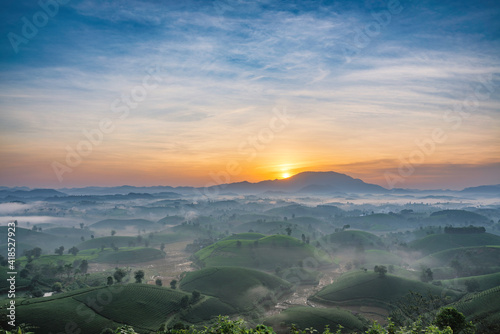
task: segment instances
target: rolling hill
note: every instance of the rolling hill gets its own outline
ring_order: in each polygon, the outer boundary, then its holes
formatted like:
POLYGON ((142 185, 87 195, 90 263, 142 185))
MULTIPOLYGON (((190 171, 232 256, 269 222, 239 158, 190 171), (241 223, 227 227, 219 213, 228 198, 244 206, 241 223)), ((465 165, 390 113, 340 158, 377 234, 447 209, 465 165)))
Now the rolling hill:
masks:
POLYGON ((443 288, 430 284, 390 275, 382 277, 373 272, 355 271, 342 275, 338 280, 324 288, 310 298, 313 301, 326 304, 338 306, 364 306, 368 305, 386 309, 390 309, 391 305, 410 291, 417 292, 425 295, 429 292, 435 295, 446 295, 454 298, 458 297, 458 293, 450 290, 444 290, 443 288))
POLYGON ((464 247, 468 247, 490 245, 500 245, 500 236, 495 235, 488 233, 478 233, 474 234, 434 234, 414 241, 409 244, 409 247, 426 255, 449 249, 464 247))
POLYGON ((115 229, 119 230, 121 229, 132 228, 138 230, 144 229, 148 231, 157 230, 162 227, 158 224, 149 220, 141 219, 107 219, 95 223, 91 225, 91 228, 96 229, 115 229))
MULTIPOLYGON (((142 284, 130 284, 128 285, 115 285, 108 287, 88 288, 60 294, 45 298, 23 299, 16 300, 16 322, 30 324, 36 326, 36 333, 53 333, 66 332, 67 328, 80 329, 82 333, 100 333, 105 328, 114 328, 124 324, 133 326, 140 333, 148 333, 156 330, 167 321, 189 317, 192 307, 197 309, 193 311, 193 317, 197 319, 208 320, 216 316, 222 311, 231 309, 227 307, 214 307, 217 303, 203 297, 188 309, 181 307, 181 299, 185 296, 190 298, 191 294, 168 288, 142 284), (199 312, 200 307, 205 312, 199 312)), ((6 319, 5 315, 7 311, 4 305, 0 310, 2 322, 6 319)), ((0 323, 5 328, 6 323, 0 323)))
POLYGON ((342 333, 360 332, 364 330, 368 321, 354 315, 350 312, 346 310, 337 308, 314 308, 302 306, 298 306, 289 308, 278 314, 267 318, 263 321, 265 325, 271 326, 277 330, 284 327, 288 327, 294 324, 299 328, 303 329, 308 328, 314 328, 321 332, 327 325, 333 331, 337 330, 338 324, 343 327, 342 333))
POLYGON ((303 243, 297 239, 288 236, 280 235, 273 235, 254 240, 249 240, 245 239, 239 240, 233 237, 232 239, 219 241, 196 252, 193 256, 196 263, 203 267, 216 266, 232 266, 256 268, 268 270, 273 270, 278 267, 289 267, 296 266, 302 261, 308 259, 314 259, 318 265, 326 265, 332 262, 325 253, 308 244, 303 243))
POLYGON ((186 273, 185 277, 180 281, 180 288, 184 291, 190 292, 197 290, 206 295, 215 297, 241 311, 248 311, 255 308, 269 300, 275 299, 286 293, 290 292, 291 284, 275 276, 259 271, 251 269, 235 267, 211 267, 200 270, 186 273))

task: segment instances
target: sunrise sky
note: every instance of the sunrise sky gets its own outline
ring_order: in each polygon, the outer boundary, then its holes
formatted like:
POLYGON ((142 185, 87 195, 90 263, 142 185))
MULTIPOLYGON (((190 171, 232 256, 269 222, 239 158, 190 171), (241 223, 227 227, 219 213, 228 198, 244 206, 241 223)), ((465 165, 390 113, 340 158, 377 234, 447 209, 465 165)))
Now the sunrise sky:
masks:
POLYGON ((0 5, 1 36, 0 85, 0 186, 69 187, 96 185, 207 185, 215 176, 230 175, 229 182, 256 181, 286 177, 302 171, 336 171, 387 187, 391 186, 427 189, 442 188, 458 189, 483 184, 500 184, 500 1, 405 1, 401 0, 329 1, 216 0, 212 1, 70 1, 40 0, 45 10, 35 1, 3 1, 0 5))

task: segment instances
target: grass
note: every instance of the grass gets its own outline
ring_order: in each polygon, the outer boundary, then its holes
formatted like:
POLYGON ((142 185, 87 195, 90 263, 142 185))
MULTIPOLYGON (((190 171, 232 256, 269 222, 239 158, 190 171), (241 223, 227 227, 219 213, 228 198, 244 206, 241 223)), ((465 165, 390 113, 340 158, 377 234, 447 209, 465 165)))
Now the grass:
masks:
POLYGON ((500 299, 500 286, 496 287, 479 293, 468 295, 459 302, 454 305, 458 311, 462 312, 466 317, 467 321, 472 321, 476 325, 478 329, 485 333, 500 333, 500 303, 498 302, 500 299))
POLYGON ((420 293, 425 295, 430 292, 435 295, 446 295, 452 298, 458 297, 459 293, 448 290, 443 290, 443 288, 430 284, 391 275, 387 275, 384 277, 379 277, 379 275, 373 272, 355 271, 342 275, 338 280, 324 288, 313 296, 311 300, 322 303, 338 306, 346 305, 367 306, 373 306, 390 309, 391 304, 407 294, 411 291, 420 293))
MULTIPOLYGON (((16 313, 18 323, 27 323, 37 326, 36 332, 44 333, 55 332, 65 332, 65 327, 68 322, 74 322, 76 326, 80 328, 82 333, 98 333, 105 327, 114 327, 124 324, 133 326, 141 332, 156 330, 169 317, 180 311, 180 301, 185 293, 167 288, 143 284, 130 284, 105 287, 83 289, 69 293, 58 294, 52 297, 46 298, 27 299, 17 304, 16 313)), ((3 308, 0 313, 7 312, 3 308)))
POLYGON ((137 237, 127 236, 109 236, 105 237, 101 237, 87 240, 75 246, 80 250, 92 249, 101 248, 101 246, 110 247, 112 243, 117 247, 128 247, 130 243, 137 243, 137 237))
POLYGON ((314 308, 302 306, 288 308, 279 314, 269 317, 263 323, 276 329, 283 327, 284 323, 288 328, 291 324, 295 324, 299 329, 314 328, 321 332, 327 326, 329 326, 330 330, 335 331, 339 324, 345 328, 341 331, 344 333, 349 333, 353 331, 362 331, 365 327, 366 322, 355 316, 349 311, 337 308, 314 308))
POLYGON ((500 264, 500 246, 484 246, 478 247, 472 246, 474 247, 465 247, 445 250, 431 254, 417 261, 417 264, 426 265, 432 267, 436 267, 447 266, 452 260, 456 259, 460 261, 463 266, 470 267, 498 267, 500 264))
POLYGON ((434 234, 414 241, 409 244, 410 248, 421 252, 426 255, 450 249, 454 249, 464 247, 469 247, 489 245, 500 245, 500 236, 495 235, 488 233, 480 233, 476 234, 434 234))
POLYGON ((330 264, 331 261, 326 254, 312 246, 304 243, 292 237, 280 235, 274 235, 255 240, 238 239, 223 240, 202 249, 194 254, 194 258, 197 263, 203 266, 234 266, 256 268, 268 270, 273 270, 278 266, 282 268, 296 266, 302 261, 312 257, 317 265, 323 265, 330 264))
POLYGON ((443 285, 451 287, 459 287, 465 290, 466 288, 465 283, 467 280, 474 279, 479 283, 479 291, 484 291, 495 287, 500 286, 500 272, 495 273, 491 274, 476 276, 458 278, 447 280, 443 280, 441 281, 443 285))
POLYGON ((116 251, 110 250, 106 250, 99 253, 99 256, 92 262, 105 263, 120 264, 137 263, 146 262, 154 260, 161 259, 165 257, 165 253, 157 249, 153 248, 134 247, 116 251))
POLYGON ((191 292, 197 290, 203 294, 215 297, 234 308, 241 311, 248 311, 254 308, 266 298, 269 294, 272 296, 280 296, 290 290, 291 284, 275 276, 259 271, 245 268, 229 267, 212 267, 187 273, 180 283, 180 288, 185 291, 191 292))

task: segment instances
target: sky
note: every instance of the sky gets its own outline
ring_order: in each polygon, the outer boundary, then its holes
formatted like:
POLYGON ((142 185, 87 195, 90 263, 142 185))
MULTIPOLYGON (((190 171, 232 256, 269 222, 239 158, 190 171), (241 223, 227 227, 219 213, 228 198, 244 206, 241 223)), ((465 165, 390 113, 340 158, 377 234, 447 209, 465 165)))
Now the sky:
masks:
POLYGON ((500 184, 500 3, 496 1, 413 1, 403 0, 329 1, 218 0, 202 1, 83 1, 72 0, 6 1, 0 3, 0 186, 63 187, 134 185, 203 186, 207 184, 284 178, 303 171, 337 171, 387 188, 454 189, 486 184, 500 184))

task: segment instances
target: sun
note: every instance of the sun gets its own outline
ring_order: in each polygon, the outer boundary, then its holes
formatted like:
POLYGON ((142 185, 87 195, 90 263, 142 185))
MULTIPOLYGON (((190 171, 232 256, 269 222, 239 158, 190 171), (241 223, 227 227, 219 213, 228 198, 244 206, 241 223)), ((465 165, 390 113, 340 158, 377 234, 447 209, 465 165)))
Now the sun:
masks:
POLYGON ((287 178, 288 178, 292 175, 288 172, 283 172, 282 174, 282 178, 286 179, 287 178))

